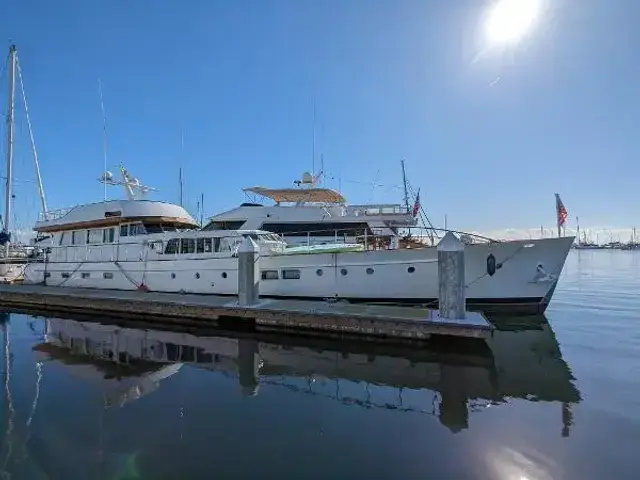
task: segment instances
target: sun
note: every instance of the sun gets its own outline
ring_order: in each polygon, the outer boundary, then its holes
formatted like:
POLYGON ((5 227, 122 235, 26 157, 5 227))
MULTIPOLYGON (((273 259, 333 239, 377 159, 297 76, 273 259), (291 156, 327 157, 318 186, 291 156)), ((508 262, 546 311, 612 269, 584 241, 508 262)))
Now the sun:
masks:
POLYGON ((511 44, 516 43, 530 31, 538 16, 540 8, 540 0, 497 0, 490 8, 486 19, 485 28, 485 34, 489 43, 494 44, 511 44))

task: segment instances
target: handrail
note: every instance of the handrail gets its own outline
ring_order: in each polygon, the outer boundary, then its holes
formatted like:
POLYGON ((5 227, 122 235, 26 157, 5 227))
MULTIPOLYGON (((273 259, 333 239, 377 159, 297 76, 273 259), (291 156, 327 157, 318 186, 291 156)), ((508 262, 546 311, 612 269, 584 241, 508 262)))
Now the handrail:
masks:
POLYGON ((66 208, 63 208, 55 210, 51 210, 46 212, 40 212, 38 220, 39 222, 46 221, 50 221, 59 219, 63 217, 71 211, 75 207, 70 207, 66 208))

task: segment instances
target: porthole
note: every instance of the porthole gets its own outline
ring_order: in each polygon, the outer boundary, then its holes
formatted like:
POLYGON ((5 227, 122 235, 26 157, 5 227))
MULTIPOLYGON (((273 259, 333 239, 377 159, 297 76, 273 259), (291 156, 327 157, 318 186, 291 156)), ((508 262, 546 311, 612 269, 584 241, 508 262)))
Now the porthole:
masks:
POLYGON ((222 278, 226 279, 227 278, 227 274, 226 272, 222 272, 222 275, 221 273, 222 278))
POLYGON ((366 269, 366 273, 369 275, 372 275, 374 273, 374 269, 370 267, 366 269))
POLYGON ((341 275, 346 276, 348 272, 347 269, 343 268, 342 270, 341 268, 341 275))
POLYGON ((409 266, 407 270, 408 272, 409 273, 414 273, 415 271, 415 267, 411 266, 410 267, 409 266))
POLYGON ((200 278, 200 276, 199 272, 196 272, 195 274, 195 278, 198 279, 200 278))
POLYGON ((171 273, 171 278, 174 279, 176 278, 176 274, 175 273, 171 273))
POLYGON ((323 270, 321 269, 317 269, 316 272, 317 276, 322 276, 323 274, 323 270))

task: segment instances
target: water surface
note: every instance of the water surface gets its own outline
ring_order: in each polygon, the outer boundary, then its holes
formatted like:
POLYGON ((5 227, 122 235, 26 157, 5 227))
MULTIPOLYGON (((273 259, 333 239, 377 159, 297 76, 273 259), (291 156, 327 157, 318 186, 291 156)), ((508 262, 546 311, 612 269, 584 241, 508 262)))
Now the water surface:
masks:
POLYGON ((546 317, 493 318, 498 330, 490 341, 436 342, 420 350, 258 335, 205 336, 93 322, 83 318, 46 318, 14 313, 3 318, 6 340, 0 469, 14 479, 68 479, 307 478, 562 479, 638 478, 640 426, 640 332, 639 317, 640 254, 635 252, 573 251, 546 317))

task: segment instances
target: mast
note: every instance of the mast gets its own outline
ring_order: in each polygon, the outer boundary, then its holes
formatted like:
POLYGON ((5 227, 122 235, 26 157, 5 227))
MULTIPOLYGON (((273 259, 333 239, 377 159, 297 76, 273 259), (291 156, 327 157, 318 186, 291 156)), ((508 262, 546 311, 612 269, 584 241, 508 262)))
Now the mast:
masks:
POLYGON ((581 243, 580 238, 580 233, 579 218, 580 217, 576 216, 576 236, 577 240, 576 243, 579 244, 581 243))
MULTIPOLYGON (((12 205, 12 178, 13 156, 14 120, 15 101, 14 103, 15 89, 16 57, 16 45, 10 45, 9 58, 10 63, 9 72, 9 96, 7 118, 7 156, 6 160, 7 164, 6 178, 4 226, 3 230, 5 234, 9 234, 11 225, 12 205)), ((9 241, 5 247, 8 255, 9 245, 9 241)))
POLYGON ((404 194, 404 200, 405 204, 406 212, 409 212, 409 200, 407 182, 406 177, 405 164, 404 160, 401 160, 402 176, 403 180, 404 194))

